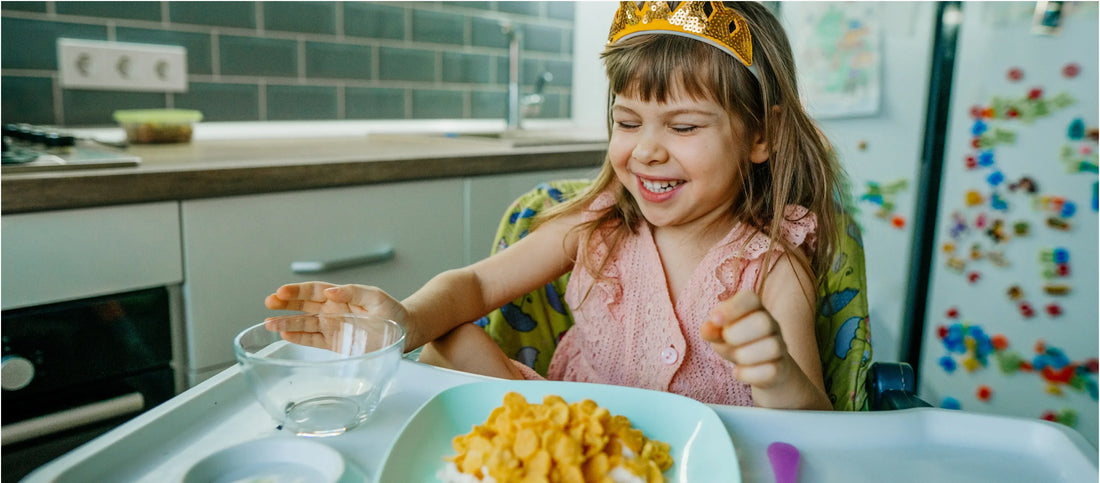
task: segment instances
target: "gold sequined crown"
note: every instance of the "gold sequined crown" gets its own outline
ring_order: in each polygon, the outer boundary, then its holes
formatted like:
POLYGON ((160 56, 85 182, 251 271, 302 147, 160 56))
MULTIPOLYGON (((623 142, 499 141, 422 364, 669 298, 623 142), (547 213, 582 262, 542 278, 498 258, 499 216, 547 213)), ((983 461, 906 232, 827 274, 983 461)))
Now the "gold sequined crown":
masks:
POLYGON ((659 33, 687 36, 710 44, 731 54, 747 67, 751 67, 753 63, 751 37, 746 20, 736 11, 726 7, 719 1, 682 1, 673 10, 666 1, 646 1, 639 7, 636 1, 622 1, 610 29, 608 43, 612 44, 620 40, 642 34, 659 33))

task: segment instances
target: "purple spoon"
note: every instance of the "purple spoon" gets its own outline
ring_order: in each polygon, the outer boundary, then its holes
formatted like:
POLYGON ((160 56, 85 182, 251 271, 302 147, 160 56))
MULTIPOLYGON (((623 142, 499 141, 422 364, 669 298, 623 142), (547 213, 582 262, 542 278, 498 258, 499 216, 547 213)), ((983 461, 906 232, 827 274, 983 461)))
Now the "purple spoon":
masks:
POLYGON ((798 449, 788 443, 780 442, 774 442, 767 447, 767 454, 775 475, 776 483, 794 483, 796 482, 800 456, 798 449))

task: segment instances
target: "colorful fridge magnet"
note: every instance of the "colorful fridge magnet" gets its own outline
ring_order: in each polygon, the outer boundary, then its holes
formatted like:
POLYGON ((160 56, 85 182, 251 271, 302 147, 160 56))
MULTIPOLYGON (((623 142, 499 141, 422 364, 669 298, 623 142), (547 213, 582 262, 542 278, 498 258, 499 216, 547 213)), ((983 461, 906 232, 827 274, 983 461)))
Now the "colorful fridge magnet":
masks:
POLYGON ((1061 72, 1064 78, 1070 79, 1074 78, 1078 76, 1080 72, 1080 65, 1074 62, 1071 62, 1064 65, 1061 72))
POLYGON ((1063 409, 1058 411, 1049 410, 1045 411, 1040 415, 1040 419, 1065 425, 1071 428, 1075 428, 1078 420, 1078 415, 1073 409, 1063 409))
POLYGON ((899 215, 894 214, 896 195, 897 193, 907 188, 908 181, 904 179, 900 179, 889 183, 883 184, 871 181, 866 182, 867 190, 860 198, 860 200, 870 202, 880 207, 876 214, 877 217, 889 220, 894 227, 899 229, 905 227, 905 219, 899 215))
POLYGON ((967 155, 964 159, 964 164, 967 169, 970 170, 977 168, 977 160, 975 156, 971 155, 967 155))
POLYGON ((977 399, 984 402, 988 402, 991 398, 993 393, 991 388, 987 385, 982 385, 977 388, 976 395, 977 399))
POLYGON ((1061 306, 1056 303, 1051 303, 1046 306, 1046 310, 1049 315, 1053 317, 1057 317, 1062 314, 1062 310, 1061 306))
POLYGON ((1037 192, 1038 188, 1037 184, 1034 179, 1028 176, 1024 176, 1014 183, 1009 184, 1008 189, 1012 192, 1021 191, 1030 194, 1034 194, 1037 192))
POLYGON ((1028 319, 1032 318, 1035 314, 1034 309, 1029 302, 1025 301, 1021 301, 1018 305, 1019 311, 1024 318, 1028 319))
POLYGON ((987 258, 997 266, 1000 267, 1006 267, 1010 266, 1009 260, 1005 257, 1004 252, 997 250, 992 250, 987 254, 987 258))
POLYGON ((979 205, 983 203, 983 197, 978 191, 974 190, 968 190, 965 195, 965 201, 967 206, 975 206, 979 205))
POLYGON ((1024 221, 1016 221, 1013 226, 1013 231, 1017 237, 1027 236, 1030 231, 1030 227, 1028 222, 1024 221))
POLYGON ((1007 294, 1010 300, 1017 301, 1021 300, 1024 295, 1022 288, 1018 285, 1013 285, 1007 290, 1007 294))
POLYGON ((965 269, 966 265, 965 261, 956 257, 949 257, 946 262, 946 266, 950 269, 958 273, 962 273, 965 269))
POLYGON ((999 211, 1008 211, 1008 206, 1007 202, 998 192, 994 191, 991 195, 990 203, 991 209, 999 211))
POLYGON ((981 277, 980 273, 976 271, 971 271, 971 272, 967 274, 967 278, 970 283, 973 284, 979 281, 981 277))
POLYGON ((1067 129, 1067 137, 1071 140, 1078 141, 1084 139, 1086 130, 1085 122, 1080 118, 1075 118, 1070 124, 1067 129))
POLYGON ((1047 225, 1051 228, 1062 231, 1069 231, 1073 226, 1067 221, 1059 217, 1048 217, 1046 221, 1047 225))
POLYGON ((961 409, 961 405, 957 399, 953 397, 945 397, 941 402, 941 408, 946 409, 957 410, 961 409))
POLYGON ((990 227, 985 233, 996 243, 1003 243, 1009 240, 1004 224, 1004 220, 999 219, 994 219, 990 227))
POLYGON ((1049 284, 1045 284, 1043 287, 1043 291, 1048 295, 1061 296, 1068 295, 1071 290, 1069 285, 1056 283, 1049 284))
POLYGON ((1017 82, 1023 79, 1023 70, 1017 67, 1013 67, 1008 70, 1006 75, 1008 79, 1013 82, 1017 82))

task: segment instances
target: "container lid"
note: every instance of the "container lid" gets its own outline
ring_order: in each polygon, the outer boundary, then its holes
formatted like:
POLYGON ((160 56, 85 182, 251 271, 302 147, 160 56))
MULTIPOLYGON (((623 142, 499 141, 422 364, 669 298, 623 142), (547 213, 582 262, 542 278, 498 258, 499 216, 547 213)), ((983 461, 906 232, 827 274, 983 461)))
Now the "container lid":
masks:
POLYGON ((151 122, 174 123, 188 123, 201 121, 203 117, 201 111, 182 109, 139 109, 135 110, 118 110, 114 111, 113 116, 116 121, 120 123, 144 123, 151 122))

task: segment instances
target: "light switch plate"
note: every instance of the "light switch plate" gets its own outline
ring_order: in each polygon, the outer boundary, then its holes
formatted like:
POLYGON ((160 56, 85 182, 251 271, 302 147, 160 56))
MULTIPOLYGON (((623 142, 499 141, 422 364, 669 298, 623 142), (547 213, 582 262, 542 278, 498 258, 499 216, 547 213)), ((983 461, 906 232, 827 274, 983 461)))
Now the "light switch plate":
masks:
POLYGON ((186 49, 179 46, 157 45, 61 38, 57 40, 58 56, 58 67, 62 88, 74 89, 111 90, 157 92, 187 92, 187 72, 186 49))

